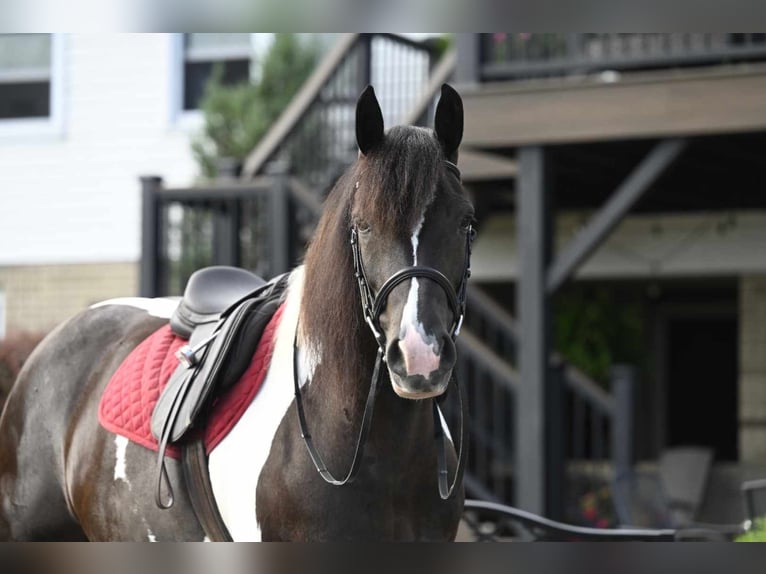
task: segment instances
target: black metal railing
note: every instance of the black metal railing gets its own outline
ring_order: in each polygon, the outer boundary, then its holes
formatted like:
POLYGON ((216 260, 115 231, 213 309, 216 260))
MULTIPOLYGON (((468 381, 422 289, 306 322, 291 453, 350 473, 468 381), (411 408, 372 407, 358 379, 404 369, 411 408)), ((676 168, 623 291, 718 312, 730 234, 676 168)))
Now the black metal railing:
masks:
POLYGON ((478 35, 479 81, 493 81, 590 73, 610 70, 614 71, 712 65, 762 59, 766 61, 766 33, 515 33, 485 33, 478 35))
MULTIPOLYGON (((515 319, 500 305, 476 285, 469 289, 467 314, 463 332, 458 340, 459 350, 457 368, 458 379, 468 387, 470 415, 470 457, 466 472, 466 488, 471 496, 502 503, 512 503, 515 468, 524 461, 517 461, 515 456, 516 398, 521 382, 519 374, 515 369, 518 329, 515 319)), ((609 392, 555 353, 551 358, 550 411, 548 415, 550 472, 559 474, 559 495, 563 497, 577 491, 577 486, 567 481, 582 481, 583 469, 589 470, 594 466, 610 466, 615 477, 629 472, 632 447, 632 416, 633 370, 627 367, 614 367, 609 392)), ((563 516, 568 501, 562 498, 555 503, 563 516)))
POLYGON ((243 180, 265 173, 270 165, 279 164, 290 175, 306 201, 294 204, 294 225, 291 229, 293 244, 303 246, 310 240, 317 218, 303 203, 311 204, 310 195, 321 201, 344 171, 354 162, 358 154, 355 136, 355 107, 358 96, 368 83, 374 85, 387 127, 404 121, 426 88, 433 63, 433 54, 428 46, 396 35, 395 34, 350 34, 342 36, 335 48, 318 67, 289 106, 247 160, 243 172, 243 180))
POLYGON ((330 55, 327 62, 317 71, 318 78, 311 78, 296 99, 295 104, 287 109, 275 126, 272 134, 267 135, 246 164, 246 176, 258 175, 270 161, 278 160, 288 163, 289 172, 318 194, 324 194, 337 178, 354 160, 357 154, 355 135, 355 106, 357 98, 366 85, 373 83, 387 126, 395 125, 405 119, 427 84, 434 58, 428 46, 393 34, 356 34, 342 39, 339 51, 330 55))
POLYGON ((143 195, 143 216, 141 274, 141 295, 146 297, 181 295, 191 273, 200 268, 212 265, 230 265, 248 269, 265 278, 272 277, 295 266, 303 255, 304 245, 296 243, 293 231, 302 224, 295 217, 299 210, 317 218, 322 206, 299 182, 280 171, 280 166, 276 165, 269 175, 245 183, 233 181, 192 188, 166 188, 159 177, 142 177, 143 195))
MULTIPOLYGON (((457 380, 467 388, 469 413, 469 456, 465 474, 466 486, 471 495, 486 500, 510 502, 513 498, 513 476, 515 444, 515 413, 519 382, 518 374, 513 367, 482 340, 466 328, 458 339, 458 358, 456 369, 457 380)), ((452 422, 458 422, 453 415, 452 422)))

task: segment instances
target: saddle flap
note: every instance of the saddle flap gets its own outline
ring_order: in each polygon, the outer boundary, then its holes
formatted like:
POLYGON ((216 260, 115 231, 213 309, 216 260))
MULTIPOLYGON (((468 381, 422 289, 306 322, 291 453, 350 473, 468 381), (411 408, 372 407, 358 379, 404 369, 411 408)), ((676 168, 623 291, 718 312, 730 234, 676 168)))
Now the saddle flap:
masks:
MULTIPOLYGON (((185 400, 185 396, 188 392, 191 382, 196 379, 197 372, 201 363, 188 368, 182 362, 173 372, 167 385, 160 396, 153 410, 151 421, 151 432, 158 441, 162 438, 165 428, 169 423, 170 419, 174 419, 173 424, 178 424, 178 415, 181 405, 185 400)), ((199 326, 195 330, 189 342, 192 347, 212 335, 217 325, 212 323, 199 326)), ((208 348, 204 347, 199 361, 203 361, 207 354, 208 348)))
POLYGON ((204 351, 195 366, 189 367, 182 363, 175 370, 168 385, 160 397, 152 414, 151 431, 157 439, 162 440, 163 433, 169 433, 169 442, 173 443, 181 440, 195 423, 204 409, 212 403, 212 395, 222 393, 238 381, 249 366, 265 328, 279 306, 287 280, 281 277, 271 285, 272 289, 264 290, 259 297, 250 298, 238 303, 234 309, 225 311, 222 323, 201 325, 196 328, 190 340, 190 345, 207 340, 212 333, 216 334, 206 345, 204 351), (188 389, 183 387, 181 382, 189 377, 188 389), (176 404, 176 396, 181 400, 180 404, 176 404))

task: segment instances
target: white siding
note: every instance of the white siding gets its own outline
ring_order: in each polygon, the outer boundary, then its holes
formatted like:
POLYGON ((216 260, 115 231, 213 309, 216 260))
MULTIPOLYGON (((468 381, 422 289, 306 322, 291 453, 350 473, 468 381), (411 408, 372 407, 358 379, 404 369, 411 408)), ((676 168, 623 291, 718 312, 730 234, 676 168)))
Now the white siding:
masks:
POLYGON ((162 175, 170 185, 189 185, 197 172, 189 146, 190 130, 173 123, 171 98, 178 93, 174 88, 176 58, 172 36, 165 34, 71 34, 62 41, 62 85, 63 127, 58 132, 20 137, 4 136, 0 121, 0 265, 116 261, 133 261, 140 256, 140 192, 138 176, 148 174, 162 175))

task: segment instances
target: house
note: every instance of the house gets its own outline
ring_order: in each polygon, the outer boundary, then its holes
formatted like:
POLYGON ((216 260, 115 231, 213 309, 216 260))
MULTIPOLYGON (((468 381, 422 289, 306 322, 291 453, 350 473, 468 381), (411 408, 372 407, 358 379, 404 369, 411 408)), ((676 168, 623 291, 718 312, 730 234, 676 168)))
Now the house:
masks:
MULTIPOLYGON (((576 462, 612 459, 615 473, 629 472, 634 461, 658 460, 667 449, 691 444, 711 450, 715 458, 709 485, 720 505, 702 509, 704 519, 738 520, 739 502, 731 497, 741 480, 766 473, 766 211, 761 187, 766 137, 766 36, 757 34, 456 34, 455 50, 433 65, 422 97, 412 99, 400 121, 423 121, 441 82, 452 79, 464 98, 466 125, 460 161, 464 182, 475 198, 480 232, 474 249, 470 311, 461 349, 462 374, 472 386, 474 431, 467 483, 471 495, 505 500, 532 511, 562 516, 566 503, 561 494, 576 462), (611 389, 593 373, 611 368, 615 387, 611 389)), ((346 104, 316 97, 322 85, 330 85, 358 53, 372 65, 356 82, 374 78, 377 35, 349 37, 315 77, 314 94, 308 88, 246 162, 245 178, 262 173, 269 160, 283 156, 299 139, 302 120, 346 104)), ((336 137, 338 147, 353 151, 353 142, 336 137)))
POLYGON ((140 197, 136 181, 141 174, 161 172, 167 181, 177 185, 192 183, 199 173, 190 149, 190 140, 203 122, 197 105, 214 63, 222 63, 227 81, 247 80, 269 35, 234 34, 0 34, 0 338, 10 330, 45 331, 95 301, 111 297, 137 294, 140 247, 140 197))
MULTIPOLYGON (((766 206, 762 192, 766 141, 766 36, 760 34, 539 34, 496 33, 458 35, 456 81, 462 88, 467 118, 464 146, 515 162, 518 172, 514 178, 478 178, 468 181, 485 216, 476 248, 475 277, 517 314, 520 324, 521 417, 535 418, 545 412, 551 378, 544 359, 554 346, 551 333, 559 312, 590 304, 613 315, 599 325, 615 325, 627 309, 635 325, 621 330, 622 337, 635 339, 623 353, 639 361, 635 400, 635 455, 641 459, 657 458, 667 447, 692 444, 711 448, 716 455, 711 485, 763 472, 766 461, 766 206), (584 293, 606 293, 608 301, 599 306, 584 293)), ((534 468, 521 474, 517 492, 527 507, 541 512, 546 506, 546 460, 530 456, 546 449, 546 430, 532 420, 519 422, 519 444, 534 468)), ((613 353, 618 345, 602 344, 613 353)))

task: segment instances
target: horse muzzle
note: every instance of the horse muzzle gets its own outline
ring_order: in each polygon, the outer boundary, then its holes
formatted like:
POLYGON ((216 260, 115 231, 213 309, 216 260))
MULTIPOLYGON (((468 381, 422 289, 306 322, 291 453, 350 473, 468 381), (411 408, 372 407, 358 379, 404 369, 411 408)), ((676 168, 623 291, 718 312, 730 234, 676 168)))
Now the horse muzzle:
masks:
POLYGON ((448 386, 456 358, 455 346, 450 336, 444 336, 440 344, 427 342, 416 333, 408 331, 403 338, 395 340, 389 345, 385 354, 393 390, 402 398, 419 400, 438 396, 444 393, 448 386))

